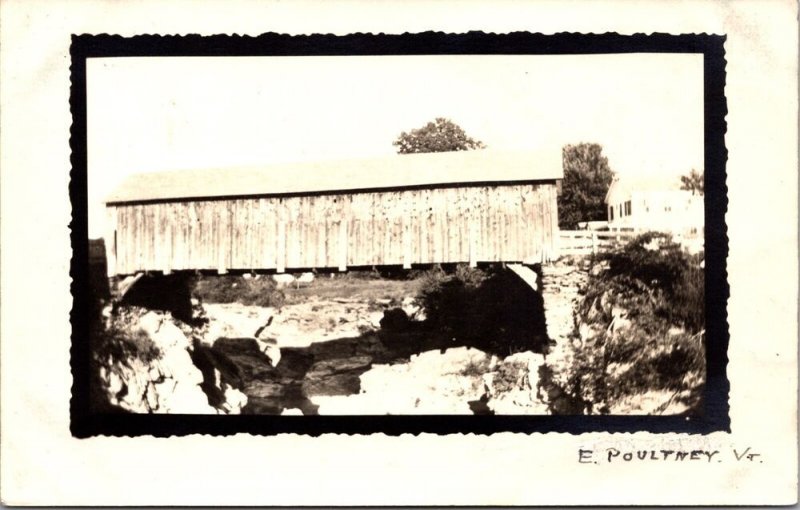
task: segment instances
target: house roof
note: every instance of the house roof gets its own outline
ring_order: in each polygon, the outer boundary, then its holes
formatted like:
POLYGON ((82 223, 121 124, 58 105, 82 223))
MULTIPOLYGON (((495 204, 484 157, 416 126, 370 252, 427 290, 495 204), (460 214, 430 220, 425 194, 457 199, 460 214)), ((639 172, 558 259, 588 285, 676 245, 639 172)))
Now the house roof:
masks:
POLYGON ((624 174, 615 177, 606 194, 605 201, 607 203, 611 195, 620 193, 629 194, 633 192, 675 191, 681 189, 681 180, 679 174, 624 174))
POLYGON ((485 149, 470 151, 396 155, 386 157, 354 160, 280 164, 256 168, 221 168, 136 174, 128 177, 106 200, 107 204, 130 202, 161 201, 176 199, 219 198, 237 196, 296 194, 430 186, 455 184, 518 182, 561 179, 563 175, 561 150, 534 152, 501 152, 485 149))

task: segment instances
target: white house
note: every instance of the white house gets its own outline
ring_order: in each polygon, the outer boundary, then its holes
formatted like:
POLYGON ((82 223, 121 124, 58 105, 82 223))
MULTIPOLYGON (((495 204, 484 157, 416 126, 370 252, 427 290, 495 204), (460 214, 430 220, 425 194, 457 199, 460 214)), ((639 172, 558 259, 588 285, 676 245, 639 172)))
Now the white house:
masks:
POLYGON ((680 175, 657 176, 625 175, 615 177, 606 195, 608 225, 611 230, 642 231, 654 231, 667 232, 688 237, 702 236, 704 231, 704 203, 702 195, 681 189, 680 175))

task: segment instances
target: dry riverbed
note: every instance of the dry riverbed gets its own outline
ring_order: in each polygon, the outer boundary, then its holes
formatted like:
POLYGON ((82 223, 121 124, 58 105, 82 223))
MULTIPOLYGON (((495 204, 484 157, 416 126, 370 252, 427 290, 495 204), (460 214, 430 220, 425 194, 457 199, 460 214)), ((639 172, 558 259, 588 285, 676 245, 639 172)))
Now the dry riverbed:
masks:
POLYGON ((203 345, 198 347, 227 381, 247 396, 248 402, 241 412, 261 414, 464 414, 513 413, 546 414, 547 406, 540 396, 537 376, 543 361, 542 354, 523 352, 501 359, 478 349, 460 345, 423 327, 424 313, 415 298, 418 282, 402 280, 350 280, 321 278, 304 286, 288 284, 284 290, 286 303, 279 307, 232 304, 202 304, 208 322, 201 335, 203 345), (275 347, 281 353, 275 360, 275 347))

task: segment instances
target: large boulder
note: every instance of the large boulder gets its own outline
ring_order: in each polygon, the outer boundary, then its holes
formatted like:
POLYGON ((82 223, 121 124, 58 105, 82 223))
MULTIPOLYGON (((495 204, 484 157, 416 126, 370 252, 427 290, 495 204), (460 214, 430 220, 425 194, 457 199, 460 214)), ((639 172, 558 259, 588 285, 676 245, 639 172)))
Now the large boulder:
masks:
POLYGON ((498 364, 495 370, 484 375, 483 379, 486 390, 488 408, 495 414, 505 415, 516 414, 549 414, 547 402, 543 400, 539 393, 538 381, 540 368, 544 363, 544 358, 541 354, 530 352, 523 352, 506 357, 502 362, 498 364))
POLYGON ((407 313, 401 308, 393 308, 384 311, 383 317, 380 321, 380 328, 389 331, 403 331, 408 329, 411 321, 407 313))
POLYGON ((244 306, 236 303, 228 304, 211 304, 205 303, 203 307, 208 318, 208 324, 199 340, 209 345, 213 345, 219 338, 232 338, 255 337, 268 334, 269 326, 275 318, 276 310, 270 307, 244 306))
POLYGON ((305 375, 302 384, 303 393, 309 397, 317 395, 347 395, 358 393, 360 389, 360 375, 368 369, 372 362, 372 358, 368 356, 354 356, 342 358, 332 358, 315 363, 305 375))
POLYGON ((101 366, 99 370, 100 382, 109 404, 130 412, 141 413, 216 414, 220 410, 211 405, 203 386, 205 381, 203 374, 194 363, 192 357, 193 349, 191 343, 173 318, 166 313, 137 307, 118 306, 116 311, 110 314, 106 330, 97 334, 107 335, 103 341, 115 354, 100 362, 101 366))
POLYGON ((148 311, 138 319, 138 327, 147 334, 157 347, 163 351, 168 351, 174 349, 189 349, 191 346, 190 342, 174 321, 162 313, 152 311, 148 311))
POLYGON ((410 356, 408 363, 376 364, 360 375, 360 391, 357 395, 341 396, 327 394, 311 395, 311 400, 319 407, 319 414, 448 414, 469 415, 473 414, 470 402, 479 401, 484 392, 481 375, 495 364, 497 359, 477 349, 460 347, 443 350, 433 350, 410 356))

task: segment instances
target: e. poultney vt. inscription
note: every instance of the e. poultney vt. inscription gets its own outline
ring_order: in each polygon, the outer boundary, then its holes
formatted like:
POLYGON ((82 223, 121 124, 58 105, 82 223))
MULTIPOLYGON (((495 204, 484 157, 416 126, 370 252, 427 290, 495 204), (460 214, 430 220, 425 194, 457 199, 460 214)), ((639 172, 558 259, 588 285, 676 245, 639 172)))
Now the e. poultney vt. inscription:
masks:
POLYGON ((727 460, 762 463, 761 454, 752 451, 750 446, 742 451, 733 447, 730 451, 701 449, 693 450, 671 449, 652 449, 622 450, 611 447, 601 449, 578 449, 578 462, 584 464, 591 464, 647 461, 666 462, 686 462, 699 461, 709 463, 716 462, 720 463, 727 460))

